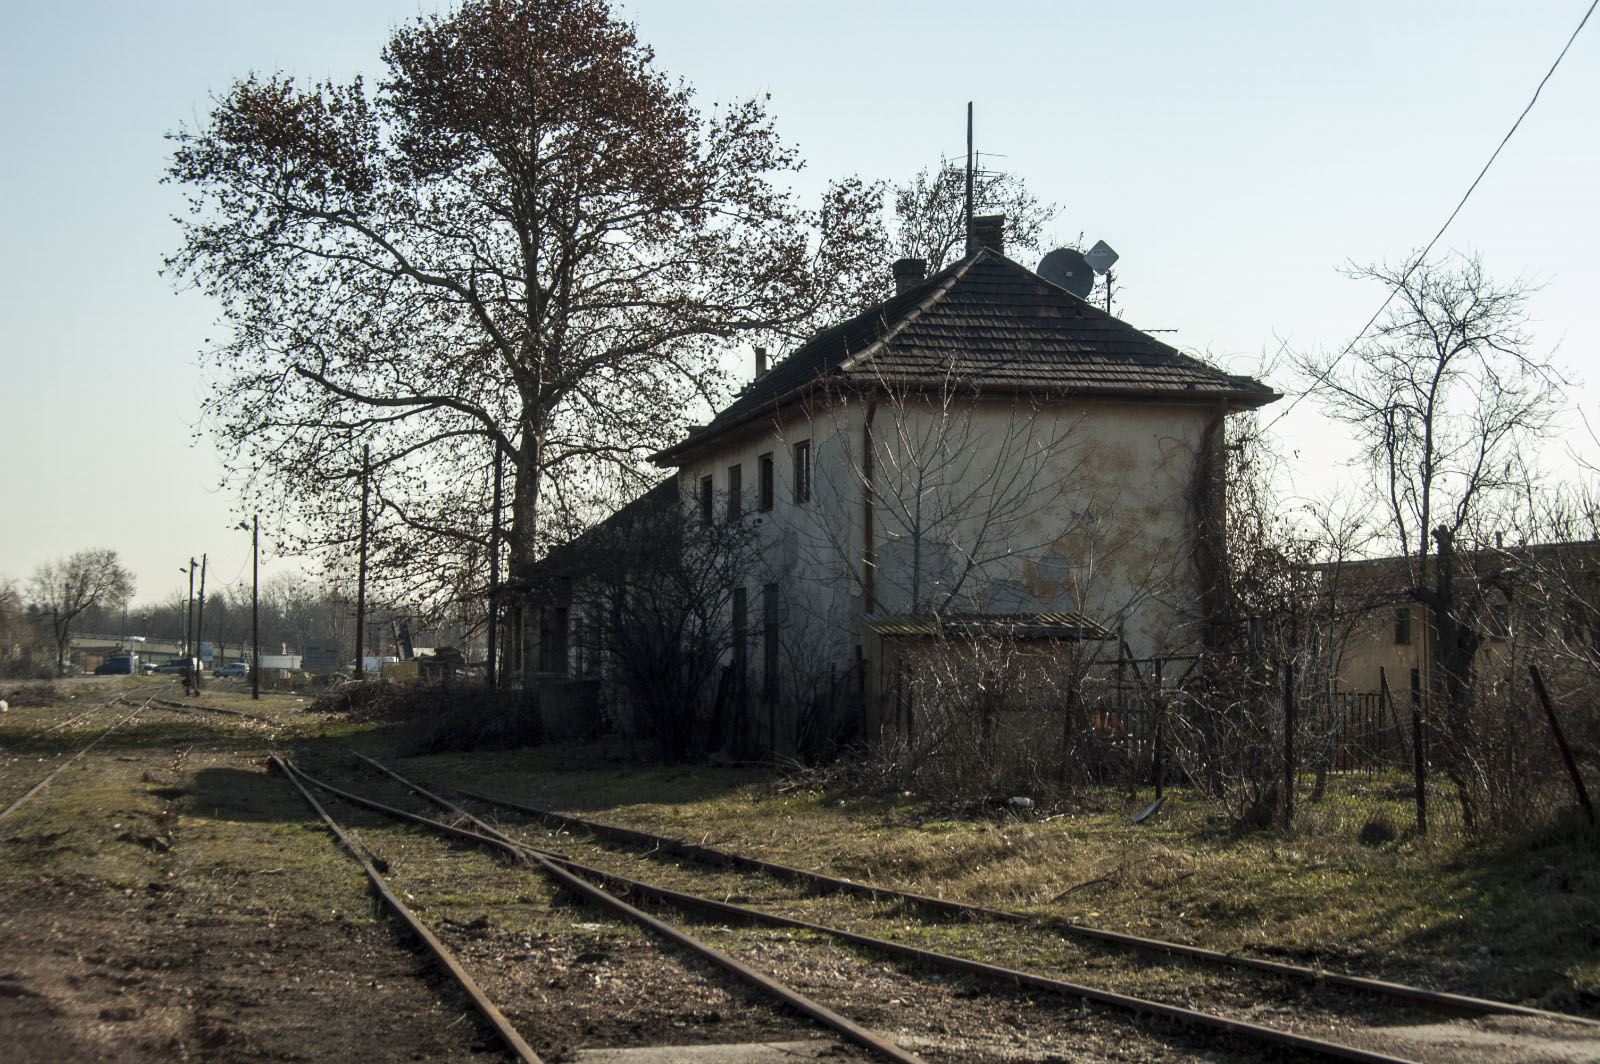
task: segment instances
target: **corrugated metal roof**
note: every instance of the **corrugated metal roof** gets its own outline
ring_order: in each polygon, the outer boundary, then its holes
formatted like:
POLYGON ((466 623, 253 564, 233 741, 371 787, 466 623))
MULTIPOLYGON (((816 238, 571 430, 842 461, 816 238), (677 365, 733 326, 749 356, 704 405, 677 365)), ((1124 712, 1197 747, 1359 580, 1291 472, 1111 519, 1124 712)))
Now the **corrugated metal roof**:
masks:
POLYGON ((1112 632, 1104 626, 1078 613, 1042 613, 966 614, 956 614, 892 616, 865 622, 864 627, 883 637, 988 636, 1021 639, 1052 639, 1101 640, 1111 638, 1112 632))
POLYGON ((825 380, 908 385, 954 381, 980 388, 1054 391, 1064 395, 1223 402, 1236 409, 1258 407, 1281 397, 1273 389, 1250 377, 1225 373, 1140 331, 996 253, 982 249, 917 286, 815 336, 760 377, 708 425, 692 431, 684 441, 653 456, 660 464, 674 464, 682 453, 736 426, 777 408, 825 380))

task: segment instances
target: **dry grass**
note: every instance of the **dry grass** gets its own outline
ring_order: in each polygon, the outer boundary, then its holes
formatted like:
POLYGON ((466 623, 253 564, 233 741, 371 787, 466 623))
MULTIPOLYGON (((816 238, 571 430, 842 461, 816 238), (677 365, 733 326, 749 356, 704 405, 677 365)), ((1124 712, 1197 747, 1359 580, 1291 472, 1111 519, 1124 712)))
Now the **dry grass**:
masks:
POLYGON ((1103 811, 1078 810, 1029 821, 1003 816, 958 820, 906 795, 839 794, 824 787, 784 789, 759 770, 631 766, 590 748, 523 750, 511 755, 417 758, 406 771, 519 800, 841 875, 980 904, 1087 922, 1129 932, 1348 968, 1465 992, 1529 1001, 1553 1008, 1600 1013, 1600 859, 1593 834, 1572 824, 1507 843, 1407 837, 1362 842, 1370 811, 1329 807, 1307 813, 1305 832, 1234 832, 1221 812, 1176 789, 1159 815, 1139 826, 1127 822, 1138 803, 1102 794, 1103 811))
MULTIPOLYGON (((1303 831, 1236 833, 1221 812, 1174 788, 1162 813, 1138 826, 1126 819, 1142 803, 1109 793, 1036 819, 952 816, 947 807, 899 793, 869 794, 822 779, 783 780, 760 768, 640 767, 605 745, 411 757, 397 767, 408 774, 824 871, 943 896, 1216 947, 1279 955, 1451 989, 1600 1015, 1600 848, 1589 831, 1568 823, 1505 843, 1409 836, 1403 813, 1388 811, 1396 836, 1362 843, 1362 828, 1387 807, 1339 797, 1302 810, 1303 831)), ((331 888, 326 881, 342 860, 292 793, 253 764, 268 748, 289 749, 307 766, 343 756, 347 743, 384 758, 393 754, 399 726, 304 712, 310 701, 274 695, 252 703, 246 686, 215 683, 190 702, 274 717, 277 727, 195 710, 128 733, 75 773, 59 794, 7 822, 10 849, 0 865, 0 887, 18 887, 53 876, 93 878, 106 891, 153 889, 171 858, 152 848, 164 809, 175 802, 184 809, 176 854, 207 854, 195 880, 263 911, 328 912, 362 904, 356 887, 331 888), (79 825, 80 846, 62 850, 72 826, 79 825), (82 846, 84 823, 104 835, 82 846)), ((36 709, 0 720, 0 747, 37 731, 36 709)), ((62 749, 80 744, 102 728, 89 721, 56 738, 62 749)), ((506 898, 463 898, 464 907, 504 903, 506 898)), ((16 790, 35 778, 17 768, 16 790)))

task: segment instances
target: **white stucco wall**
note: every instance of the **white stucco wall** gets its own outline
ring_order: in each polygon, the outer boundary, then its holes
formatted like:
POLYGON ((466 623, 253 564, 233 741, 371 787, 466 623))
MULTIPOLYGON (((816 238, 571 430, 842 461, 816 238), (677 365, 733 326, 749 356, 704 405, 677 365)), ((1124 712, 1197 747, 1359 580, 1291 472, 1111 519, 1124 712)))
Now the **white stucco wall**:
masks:
MULTIPOLYGON (((877 616, 920 612, 1080 612, 1114 629, 1120 624, 1135 656, 1173 655, 1195 646, 1199 590, 1192 559, 1196 462, 1215 407, 1128 402, 955 401, 878 399, 872 411, 873 594, 877 616)), ((732 434, 679 469, 679 485, 685 507, 698 514, 701 477, 713 477, 715 521, 726 521, 729 466, 742 467, 743 520, 752 523, 759 561, 747 584, 753 688, 761 682, 762 585, 780 585, 784 687, 852 663, 866 606, 864 401, 840 399, 732 434), (793 449, 801 440, 811 443, 813 485, 809 502, 795 502, 793 449), (774 455, 774 508, 758 511, 759 457, 774 455)))

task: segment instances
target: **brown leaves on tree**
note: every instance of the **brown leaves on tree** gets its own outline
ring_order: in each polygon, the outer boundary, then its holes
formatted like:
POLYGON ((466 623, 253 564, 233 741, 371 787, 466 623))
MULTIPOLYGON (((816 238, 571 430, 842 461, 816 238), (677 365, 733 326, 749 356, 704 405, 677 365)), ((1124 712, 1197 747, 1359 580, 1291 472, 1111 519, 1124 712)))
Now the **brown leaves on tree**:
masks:
POLYGON ((879 296, 888 253, 879 221, 882 187, 853 180, 836 184, 819 210, 801 209, 784 186, 799 162, 756 99, 702 112, 688 88, 655 69, 650 49, 600 0, 466 0, 458 9, 399 28, 382 53, 389 69, 372 95, 360 82, 301 86, 285 76, 244 79, 222 96, 200 128, 177 132, 169 176, 192 194, 182 245, 166 265, 219 300, 232 337, 208 355, 217 383, 204 410, 251 505, 278 503, 289 526, 307 529, 300 544, 337 560, 350 554, 362 444, 372 447, 376 570, 413 599, 458 600, 481 592, 489 534, 488 489, 496 453, 507 465, 512 570, 527 567, 548 544, 645 484, 642 458, 673 439, 699 402, 723 395, 717 351, 736 336, 777 343, 879 296))

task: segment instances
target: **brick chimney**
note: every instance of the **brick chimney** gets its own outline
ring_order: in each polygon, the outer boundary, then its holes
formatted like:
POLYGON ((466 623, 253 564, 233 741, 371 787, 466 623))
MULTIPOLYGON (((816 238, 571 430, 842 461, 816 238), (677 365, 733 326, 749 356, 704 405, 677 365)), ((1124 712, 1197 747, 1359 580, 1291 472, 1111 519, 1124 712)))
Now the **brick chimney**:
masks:
POLYGON ((758 378, 766 373, 768 368, 767 351, 765 347, 758 346, 754 348, 755 356, 755 373, 758 378))
POLYGON ((981 248, 986 248, 1000 255, 1004 255, 1004 240, 1005 214, 974 216, 971 220, 971 225, 968 236, 967 254, 971 255, 981 248))
POLYGON ((902 258, 893 263, 892 270, 896 294, 903 293, 921 283, 926 278, 926 260, 918 258, 902 258))

